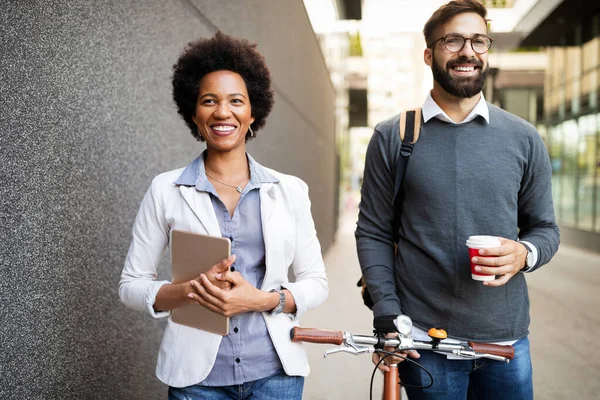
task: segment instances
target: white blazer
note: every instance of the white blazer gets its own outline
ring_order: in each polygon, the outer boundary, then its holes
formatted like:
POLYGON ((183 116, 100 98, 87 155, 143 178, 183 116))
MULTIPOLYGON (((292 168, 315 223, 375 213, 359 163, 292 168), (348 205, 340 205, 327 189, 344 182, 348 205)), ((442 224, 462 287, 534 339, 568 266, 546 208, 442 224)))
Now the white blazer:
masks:
MULTIPOLYGON (((146 312, 156 318, 169 317, 160 348, 156 372, 157 377, 166 384, 175 387, 183 387, 199 383, 206 378, 213 366, 222 336, 173 323, 168 312, 154 312, 153 307, 158 289, 168 281, 156 281, 158 264, 165 248, 169 245, 170 230, 179 229, 221 237, 219 225, 208 193, 197 191, 195 187, 178 186, 173 183, 182 174, 183 168, 156 176, 142 202, 133 227, 133 236, 119 284, 119 295, 123 303, 134 309, 146 312)), ((288 289, 294 297, 297 309, 295 314, 280 314, 272 317, 269 313, 263 313, 269 334, 286 373, 291 376, 308 376, 309 366, 302 344, 290 342, 290 329, 296 325, 304 312, 323 303, 328 296, 328 285, 320 248, 311 214, 307 185, 298 178, 267 169, 280 182, 263 184, 259 190, 262 223, 265 246, 266 271, 261 290, 268 291, 282 286, 288 289), (296 280, 292 283, 288 279, 289 268, 296 280)))

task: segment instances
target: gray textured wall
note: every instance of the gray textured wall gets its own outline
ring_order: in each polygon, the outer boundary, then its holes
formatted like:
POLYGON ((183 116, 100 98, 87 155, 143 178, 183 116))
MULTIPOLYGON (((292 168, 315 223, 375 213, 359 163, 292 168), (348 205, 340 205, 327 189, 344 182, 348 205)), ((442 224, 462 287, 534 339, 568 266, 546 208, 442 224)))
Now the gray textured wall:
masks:
POLYGON ((266 127, 248 149, 263 164, 301 177, 309 183, 317 227, 324 249, 332 242, 335 228, 336 174, 334 135, 334 92, 301 0, 208 0, 134 1, 42 0, 26 2, 5 0, 0 8, 0 275, 0 398, 166 399, 166 388, 153 376, 163 323, 127 309, 118 301, 117 284, 130 239, 131 228, 141 197, 155 174, 185 165, 204 148, 191 137, 176 112, 170 94, 171 68, 184 44, 198 37, 211 35, 216 29, 257 42, 272 69, 277 101, 266 127))

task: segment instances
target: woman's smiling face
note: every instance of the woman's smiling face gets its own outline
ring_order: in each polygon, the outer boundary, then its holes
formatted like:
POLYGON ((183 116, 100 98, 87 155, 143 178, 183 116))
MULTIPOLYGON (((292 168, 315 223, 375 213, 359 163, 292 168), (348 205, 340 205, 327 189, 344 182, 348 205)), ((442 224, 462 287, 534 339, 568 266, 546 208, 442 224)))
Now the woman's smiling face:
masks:
POLYGON ((195 115, 192 119, 197 126, 200 134, 206 141, 208 149, 223 152, 235 151, 240 148, 245 152, 245 138, 250 126, 254 120, 252 114, 251 105, 245 82, 239 74, 231 71, 222 70, 209 73, 204 76, 200 83, 195 115))

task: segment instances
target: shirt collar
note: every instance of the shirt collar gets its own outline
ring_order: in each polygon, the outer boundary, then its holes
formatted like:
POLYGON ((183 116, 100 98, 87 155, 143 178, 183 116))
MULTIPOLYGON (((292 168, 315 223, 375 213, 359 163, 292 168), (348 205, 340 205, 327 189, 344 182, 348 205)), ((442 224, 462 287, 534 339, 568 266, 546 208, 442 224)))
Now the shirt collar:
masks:
MULTIPOLYGON (((206 185, 207 179, 204 164, 204 159, 206 154, 206 150, 188 165, 174 183, 175 185, 190 186, 195 186, 197 190, 206 191, 206 185)), ((276 183, 280 181, 275 177, 264 167, 257 162, 247 153, 246 154, 250 170, 250 182, 253 187, 259 187, 265 183, 276 183)))
POLYGON ((489 125, 489 109, 482 92, 480 95, 480 99, 468 116, 463 121, 456 123, 446 114, 432 98, 431 93, 429 93, 422 107, 423 122, 426 123, 432 118, 436 118, 445 122, 453 124, 463 124, 472 121, 478 116, 483 117, 489 125))

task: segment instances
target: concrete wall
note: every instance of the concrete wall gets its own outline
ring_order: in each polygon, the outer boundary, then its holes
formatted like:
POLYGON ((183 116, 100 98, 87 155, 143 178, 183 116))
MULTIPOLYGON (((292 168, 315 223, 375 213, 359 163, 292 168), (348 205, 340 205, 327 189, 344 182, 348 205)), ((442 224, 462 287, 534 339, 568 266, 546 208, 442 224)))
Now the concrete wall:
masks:
MULTIPOLYGON (((166 399, 166 388, 153 375, 164 323, 125 308, 117 297, 117 284, 129 243, 132 223, 143 195, 153 175, 188 164, 204 148, 190 136, 171 101, 171 67, 185 44, 199 37, 212 35, 217 29, 257 42, 272 70, 277 100, 266 127, 248 149, 262 164, 302 177, 310 185, 314 217, 324 249, 332 243, 335 227, 336 150, 334 144, 334 91, 301 0, 267 1, 259 0, 135 1, 47 0, 34 2, 7 1, 0 10, 0 398, 166 399)), ((163 275, 168 275, 168 260, 163 260, 163 275)))

